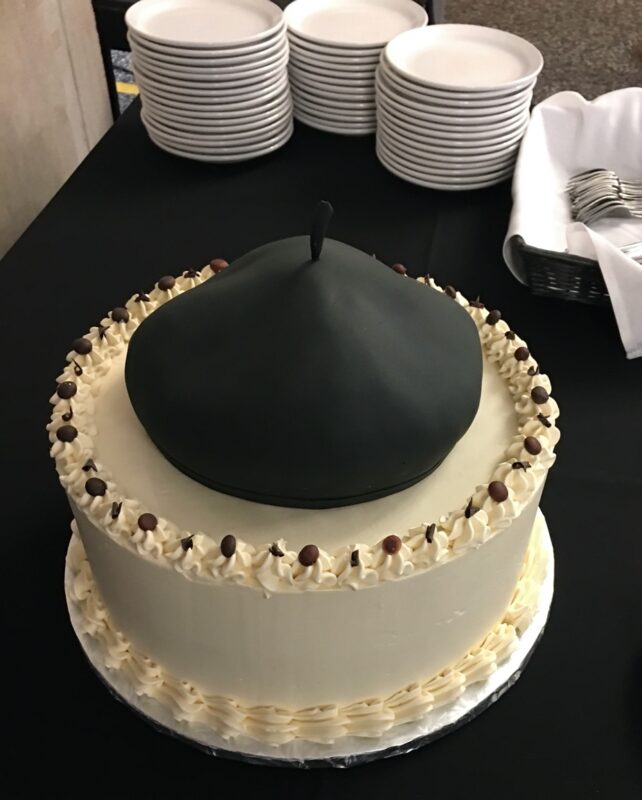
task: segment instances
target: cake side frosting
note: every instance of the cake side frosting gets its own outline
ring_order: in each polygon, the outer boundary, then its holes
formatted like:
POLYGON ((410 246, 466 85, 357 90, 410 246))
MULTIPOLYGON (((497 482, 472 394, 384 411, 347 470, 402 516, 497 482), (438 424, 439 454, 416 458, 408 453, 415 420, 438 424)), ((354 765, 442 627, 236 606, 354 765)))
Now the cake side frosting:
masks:
POLYGON ((124 672, 137 694, 152 697, 169 707, 177 720, 204 723, 229 740, 245 735, 277 746, 298 738, 320 743, 331 743, 346 736, 377 737, 392 727, 421 718, 430 710, 454 701, 469 685, 487 678, 514 649, 518 636, 527 628, 537 607, 540 586, 545 574, 545 561, 540 543, 539 520, 534 527, 514 592, 501 620, 469 652, 438 673, 404 686, 386 697, 368 697, 346 705, 326 704, 297 709, 265 704, 248 706, 230 697, 208 694, 189 681, 175 676, 145 655, 115 627, 95 585, 92 572, 81 542, 74 534, 67 561, 72 579, 67 595, 82 614, 82 630, 100 643, 106 666, 124 672))
MULTIPOLYGON (((96 526, 124 546, 155 562, 177 570, 190 580, 226 581, 260 589, 266 593, 368 587, 382 581, 395 580, 432 568, 477 547, 511 524, 536 496, 555 457, 553 451, 560 435, 555 423, 559 409, 549 394, 551 386, 521 339, 512 332, 497 312, 488 312, 478 303, 470 303, 448 286, 444 292, 467 310, 477 327, 486 358, 497 365, 513 399, 518 420, 514 436, 487 484, 477 486, 462 506, 437 520, 419 520, 412 530, 392 532, 374 545, 346 546, 328 553, 315 542, 297 551, 281 540, 257 546, 238 540, 231 532, 218 541, 207 533, 185 531, 120 492, 106 465, 96 459, 94 441, 96 430, 92 412, 101 377, 108 373, 115 358, 123 352, 136 327, 159 306, 216 274, 208 266, 201 272, 189 271, 179 278, 163 278, 149 294, 137 294, 76 343, 52 400, 54 409, 48 430, 60 479, 71 499, 96 526)), ((441 291, 429 278, 430 289, 441 291)))

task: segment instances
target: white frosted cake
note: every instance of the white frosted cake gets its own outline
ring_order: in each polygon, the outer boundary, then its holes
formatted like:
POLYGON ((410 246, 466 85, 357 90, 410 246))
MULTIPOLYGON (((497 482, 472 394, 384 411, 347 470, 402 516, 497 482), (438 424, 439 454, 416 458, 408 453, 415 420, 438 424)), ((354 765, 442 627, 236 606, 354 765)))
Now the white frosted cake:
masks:
MULTIPOLYGON (((217 260, 201 270, 161 279, 150 293, 136 295, 74 343, 52 399, 51 452, 74 514, 68 594, 83 633, 92 638, 108 672, 117 673, 136 695, 153 698, 183 725, 209 729, 231 750, 246 749, 249 740, 278 749, 297 739, 329 748, 347 737, 366 737, 374 743, 392 728, 415 721, 465 695, 471 686, 486 680, 515 648, 537 609, 545 569, 536 519, 541 494, 559 436, 550 384, 523 342, 499 315, 447 288, 446 295, 430 278, 415 280, 388 270, 394 280, 410 285, 413 292, 439 294, 439 303, 454 303, 474 324, 482 356, 481 390, 473 420, 438 466, 405 488, 362 502, 323 507, 263 503, 213 488, 174 465, 148 433, 133 406, 125 373, 130 341, 159 310, 207 283, 231 281, 236 266, 217 260)), ((223 430, 227 419, 216 415, 199 423, 223 430)), ((167 420, 167 426, 187 426, 189 416, 167 420)), ((226 348, 226 341, 210 341, 210 348, 226 348)), ((160 390, 150 374, 149 393, 160 390)))

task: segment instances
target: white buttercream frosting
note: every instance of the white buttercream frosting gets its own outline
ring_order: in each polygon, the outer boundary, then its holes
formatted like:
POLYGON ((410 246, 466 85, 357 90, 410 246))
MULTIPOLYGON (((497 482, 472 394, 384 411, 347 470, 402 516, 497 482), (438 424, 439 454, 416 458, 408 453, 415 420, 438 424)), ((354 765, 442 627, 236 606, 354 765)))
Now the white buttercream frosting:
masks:
MULTIPOLYGON (((559 411, 552 397, 537 405, 530 395, 535 386, 550 392, 550 380, 538 372, 537 363, 530 354, 524 362, 514 358, 516 349, 527 345, 510 331, 504 319, 493 325, 486 322, 488 311, 470 305, 459 292, 452 300, 465 308, 477 326, 486 358, 497 364, 515 404, 519 426, 502 459, 484 485, 475 488, 474 505, 480 509, 469 518, 465 513, 465 504, 433 522, 438 524, 432 543, 425 539, 426 522, 407 530, 393 531, 403 541, 400 550, 392 555, 385 552, 381 543, 357 545, 328 552, 320 549, 317 561, 312 566, 302 566, 295 551, 282 539, 276 543, 284 555, 278 556, 271 551, 274 542, 253 545, 238 539, 235 553, 229 559, 222 555, 217 542, 208 531, 194 533, 182 530, 170 520, 160 518, 154 530, 142 531, 137 524, 140 514, 155 511, 144 507, 136 499, 125 496, 105 464, 96 459, 94 444, 96 433, 94 409, 101 382, 115 358, 123 354, 133 333, 142 321, 164 303, 215 275, 209 267, 192 276, 181 275, 169 291, 155 287, 145 295, 134 294, 125 305, 130 317, 126 322, 115 322, 109 315, 86 335, 93 348, 86 356, 71 352, 58 381, 74 381, 78 391, 70 401, 52 395, 52 419, 47 427, 60 481, 72 499, 96 526, 145 558, 166 564, 190 579, 227 581, 262 590, 266 594, 277 592, 364 588, 380 581, 401 580, 420 570, 431 569, 471 548, 477 548, 516 518, 534 497, 555 457, 554 450, 560 435, 555 423, 559 411), (84 489, 88 477, 94 474, 107 482, 105 495, 91 498, 84 489), (502 481, 508 489, 508 498, 499 504, 488 496, 487 487, 491 481, 502 481), (71 443, 60 442, 55 433, 62 424, 72 424, 79 432, 71 443), (540 454, 530 455, 522 445, 526 436, 534 436, 542 446, 540 454), (89 459, 95 459, 96 471, 89 474, 82 469, 89 459), (351 552, 359 549, 358 564, 351 563, 351 552), (527 464, 524 469, 512 467, 515 461, 527 464), (71 409, 73 417, 68 421, 62 419, 71 409)), ((433 290, 441 291, 431 278, 418 280, 433 290)))

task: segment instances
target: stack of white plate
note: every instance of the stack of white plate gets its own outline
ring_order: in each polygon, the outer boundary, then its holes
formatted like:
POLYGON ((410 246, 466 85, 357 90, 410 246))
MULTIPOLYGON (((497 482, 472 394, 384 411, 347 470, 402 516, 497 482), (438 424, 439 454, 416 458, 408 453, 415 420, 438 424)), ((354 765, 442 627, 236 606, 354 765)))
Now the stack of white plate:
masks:
POLYGON ((290 83, 294 104, 294 117, 315 128, 340 134, 359 134, 372 133, 376 127, 374 76, 381 52, 385 44, 400 33, 427 24, 426 11, 413 0, 295 0, 284 11, 290 45, 290 83))
POLYGON ((527 125, 534 84, 543 64, 542 54, 528 41, 507 32, 473 25, 443 24, 401 34, 385 48, 377 74, 377 154, 384 166, 401 178, 429 188, 456 190, 480 188, 500 182, 511 174, 521 139, 527 125))
POLYGON ((143 104, 142 119, 150 138, 161 148, 174 154, 202 161, 219 162, 241 161, 268 153, 282 146, 292 135, 292 106, 287 77, 288 45, 282 10, 269 0, 139 0, 126 13, 135 77, 143 104))

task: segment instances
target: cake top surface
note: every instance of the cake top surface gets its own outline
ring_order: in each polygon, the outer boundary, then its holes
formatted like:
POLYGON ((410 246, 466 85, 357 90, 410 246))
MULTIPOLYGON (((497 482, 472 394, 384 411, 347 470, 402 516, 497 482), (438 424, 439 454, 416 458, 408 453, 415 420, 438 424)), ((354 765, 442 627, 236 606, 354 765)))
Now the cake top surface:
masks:
POLYGON ((271 505, 320 508, 360 503, 407 489, 433 471, 468 429, 477 412, 481 388, 482 364, 480 341, 473 321, 460 306, 442 293, 430 292, 358 249, 323 237, 330 206, 322 203, 313 222, 311 237, 299 236, 266 244, 240 258, 216 277, 167 303, 137 328, 128 348, 125 377, 131 404, 152 441, 172 464, 198 482, 227 494, 271 505))

